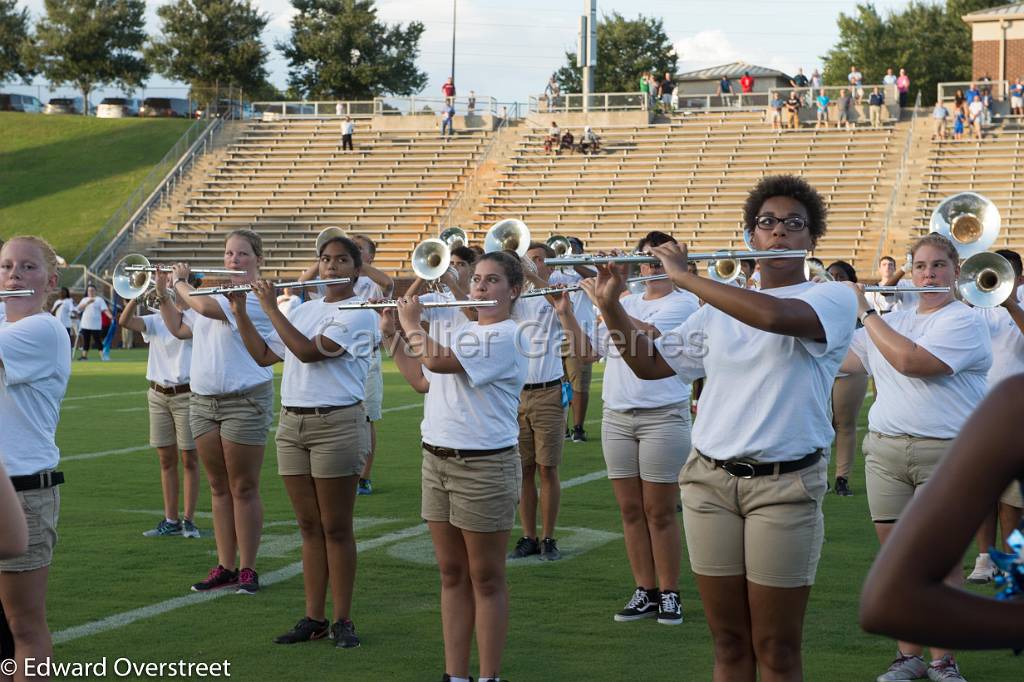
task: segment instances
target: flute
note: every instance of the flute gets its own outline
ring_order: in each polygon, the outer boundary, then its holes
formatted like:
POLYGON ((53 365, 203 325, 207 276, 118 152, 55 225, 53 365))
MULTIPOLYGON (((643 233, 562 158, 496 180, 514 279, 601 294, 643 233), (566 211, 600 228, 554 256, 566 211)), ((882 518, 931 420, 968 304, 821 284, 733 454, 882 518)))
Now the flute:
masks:
POLYGON ((20 289, 16 290, 6 290, 0 291, 0 298, 27 297, 35 294, 35 290, 31 289, 20 289))
MULTIPOLYGON (((483 300, 479 301, 467 300, 457 300, 453 301, 436 301, 424 302, 420 304, 424 308, 463 307, 494 307, 499 303, 495 300, 483 300)), ((347 303, 338 305, 338 309, 343 310, 366 309, 382 309, 397 308, 397 301, 393 299, 376 302, 365 301, 356 303, 347 303)))
POLYGON ((870 292, 887 294, 908 293, 948 293, 952 289, 947 286, 916 286, 906 287, 875 285, 869 285, 864 287, 864 292, 870 292))
MULTIPOLYGON (((319 279, 309 280, 302 282, 298 281, 274 283, 273 286, 276 289, 291 288, 303 288, 323 285, 346 284, 352 281, 350 278, 334 278, 330 279, 319 279)), ((210 287, 197 289, 189 293, 190 296, 206 296, 239 292, 247 292, 252 290, 252 284, 242 284, 222 287, 210 287)))
MULTIPOLYGON (((807 250, 767 250, 765 251, 723 251, 687 254, 687 261, 760 259, 783 258, 807 258, 807 250)), ((609 264, 614 263, 659 263, 660 259, 649 254, 633 253, 634 254, 601 256, 582 255, 553 258, 544 258, 544 264, 552 266, 609 264)))
MULTIPOLYGON (((564 293, 569 293, 582 290, 582 286, 578 284, 561 287, 558 286, 531 290, 521 295, 520 298, 527 298, 540 296, 553 295, 564 293)), ((629 278, 625 280, 627 284, 659 280, 664 280, 670 277, 666 274, 657 274, 659 275, 638 276, 629 278)))

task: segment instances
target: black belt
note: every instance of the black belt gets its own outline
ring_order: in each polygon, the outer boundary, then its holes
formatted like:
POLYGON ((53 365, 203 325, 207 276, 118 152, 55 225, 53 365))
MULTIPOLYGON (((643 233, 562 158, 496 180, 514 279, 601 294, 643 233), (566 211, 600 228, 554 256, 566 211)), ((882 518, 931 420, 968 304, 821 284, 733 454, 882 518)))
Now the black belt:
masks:
POLYGON ((291 407, 285 406, 281 408, 288 412, 299 415, 310 415, 314 414, 321 415, 330 413, 358 405, 362 403, 361 400, 348 405, 316 407, 291 407))
POLYGON ((173 386, 163 386, 153 381, 150 381, 150 387, 154 390, 165 395, 176 395, 190 392, 191 390, 189 383, 173 386))
POLYGON ((817 450, 797 460, 775 463, 756 463, 737 460, 719 460, 709 457, 698 451, 699 455, 717 468, 721 468, 731 476, 748 479, 755 477, 775 474, 778 466, 778 473, 783 474, 801 470, 817 463, 824 455, 823 450, 817 450))
POLYGON ((524 384, 523 390, 534 390, 547 388, 562 384, 562 379, 560 378, 546 382, 529 384, 524 384))
POLYGON ((465 458, 478 457, 498 454, 510 450, 513 446, 502 447, 504 448, 479 450, 455 449, 439 447, 423 442, 422 448, 433 455, 442 459, 453 458, 465 458))
POLYGON ((47 471, 29 475, 17 476, 11 476, 10 479, 15 491, 24 491, 50 488, 64 483, 65 478, 63 473, 58 471, 47 471))

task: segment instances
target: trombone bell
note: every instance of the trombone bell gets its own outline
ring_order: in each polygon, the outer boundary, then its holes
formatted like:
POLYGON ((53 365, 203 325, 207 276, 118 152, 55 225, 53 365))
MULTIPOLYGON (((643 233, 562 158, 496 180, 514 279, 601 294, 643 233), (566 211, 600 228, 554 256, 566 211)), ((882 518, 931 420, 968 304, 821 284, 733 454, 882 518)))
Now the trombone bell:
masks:
POLYGON ((982 308, 992 308, 1001 304, 1014 291, 1015 273, 1011 264, 1007 259, 996 253, 982 252, 971 256, 963 262, 956 287, 961 299, 975 307, 982 308))
POLYGON ((449 227, 440 234, 439 239, 447 245, 449 249, 453 249, 464 246, 468 243, 468 235, 462 228, 456 227, 449 227))
POLYGON ((125 267, 134 266, 151 267, 150 261, 143 254, 129 254, 120 260, 115 266, 112 279, 114 291, 124 299, 129 300, 137 298, 149 289, 153 277, 151 271, 141 270, 128 271, 125 267))
POLYGON ((513 251, 521 258, 526 255, 531 239, 530 231, 523 221, 515 219, 507 219, 495 223, 487 232, 484 242, 484 250, 488 253, 503 250, 513 251))
POLYGON ((708 275, 710 279, 722 283, 731 283, 742 275, 741 263, 739 259, 723 259, 710 262, 708 269, 708 275))
POLYGON ((316 238, 315 247, 316 255, 319 256, 324 244, 331 239, 348 237, 347 235, 340 227, 330 226, 323 229, 316 238))
POLYGON ((449 268, 451 259, 449 246, 441 239, 431 238, 425 240, 418 245, 412 255, 412 268, 419 279, 427 281, 437 280, 446 273, 449 268))
POLYGON ((560 257, 572 252, 572 247, 570 241, 565 236, 559 235, 553 235, 546 240, 546 244, 555 252, 556 256, 560 257))
POLYGON ((1001 220, 998 209, 992 201, 979 194, 971 192, 963 192, 948 197, 938 205, 931 216, 930 230, 950 239, 956 247, 959 256, 964 259, 985 251, 994 243, 999 231, 1001 220))

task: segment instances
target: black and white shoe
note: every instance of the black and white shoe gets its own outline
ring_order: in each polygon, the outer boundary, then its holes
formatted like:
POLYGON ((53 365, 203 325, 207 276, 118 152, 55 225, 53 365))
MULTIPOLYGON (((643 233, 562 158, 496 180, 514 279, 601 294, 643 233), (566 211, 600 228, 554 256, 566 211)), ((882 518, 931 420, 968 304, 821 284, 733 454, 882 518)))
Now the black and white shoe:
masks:
POLYGON ((655 617, 658 613, 658 590, 646 590, 642 587, 637 587, 625 608, 615 614, 614 619, 617 622, 629 622, 646 618, 655 617))
POLYGON ((672 625, 678 625, 683 622, 683 618, 681 610, 681 605, 678 592, 674 591, 666 591, 660 593, 660 597, 657 615, 657 620, 659 624, 672 625))
POLYGON ((520 559, 539 554, 541 551, 540 544, 536 538, 532 538, 524 536, 518 540, 514 549, 508 556, 509 559, 520 559))
POLYGON ((542 539, 540 546, 540 555, 539 559, 545 561, 556 561, 561 559, 561 553, 557 546, 555 538, 546 537, 542 539))

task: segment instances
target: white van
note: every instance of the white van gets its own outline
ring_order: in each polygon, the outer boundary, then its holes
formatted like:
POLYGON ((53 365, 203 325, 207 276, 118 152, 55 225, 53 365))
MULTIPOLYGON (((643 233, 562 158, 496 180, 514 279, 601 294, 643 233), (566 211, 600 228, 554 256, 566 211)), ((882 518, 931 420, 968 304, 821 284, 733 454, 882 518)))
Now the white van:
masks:
POLYGON ((116 118, 133 117, 138 116, 140 105, 139 99, 109 97, 102 100, 96 110, 96 116, 99 118, 116 118))

